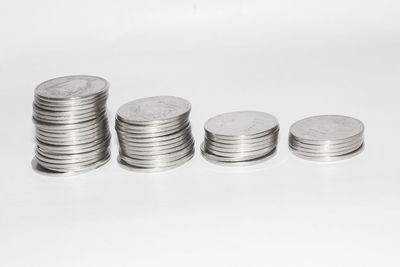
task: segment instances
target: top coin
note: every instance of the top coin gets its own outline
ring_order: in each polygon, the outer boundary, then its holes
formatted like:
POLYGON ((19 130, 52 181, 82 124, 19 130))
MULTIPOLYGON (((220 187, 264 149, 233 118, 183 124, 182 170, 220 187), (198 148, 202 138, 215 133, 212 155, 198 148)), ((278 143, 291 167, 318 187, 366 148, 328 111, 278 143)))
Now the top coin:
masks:
POLYGON ((35 94, 40 97, 49 99, 62 100, 79 99, 87 97, 95 96, 99 94, 107 92, 109 86, 108 82, 104 79, 99 77, 91 76, 79 75, 74 76, 70 76, 60 77, 46 81, 38 85, 35 90, 35 94))
POLYGON ((144 98, 132 101, 125 104, 118 109, 117 113, 118 117, 125 121, 136 123, 149 123, 163 121, 167 121, 178 118, 184 115, 189 113, 191 109, 191 104, 186 100, 178 97, 170 96, 158 96, 152 97, 144 98))
POLYGON ((212 134, 222 136, 236 137, 243 136, 250 136, 265 132, 266 133, 275 129, 279 126, 278 121, 274 116, 267 113, 255 111, 239 111, 237 112, 225 113, 214 117, 207 120, 204 127, 206 131, 212 134))
POLYGON ((321 116, 317 116, 306 118, 302 120, 298 121, 291 126, 290 130, 290 134, 297 138, 301 140, 318 141, 336 141, 345 140, 353 137, 359 135, 363 134, 364 130, 364 126, 362 122, 354 118, 338 115, 323 115, 321 116))

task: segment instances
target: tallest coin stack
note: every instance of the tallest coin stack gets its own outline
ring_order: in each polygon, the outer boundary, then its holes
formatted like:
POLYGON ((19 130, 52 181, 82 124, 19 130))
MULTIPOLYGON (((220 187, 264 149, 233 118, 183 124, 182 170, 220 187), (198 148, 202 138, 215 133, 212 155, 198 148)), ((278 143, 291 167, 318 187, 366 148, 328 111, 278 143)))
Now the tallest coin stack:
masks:
POLYGON ((102 78, 90 76, 68 76, 53 79, 40 84, 35 90, 35 96, 33 106, 33 119, 36 129, 36 149, 33 164, 34 168, 43 174, 56 175, 73 175, 96 168, 106 163, 110 157, 109 145, 111 140, 106 111, 106 104, 109 86, 108 82, 102 78))

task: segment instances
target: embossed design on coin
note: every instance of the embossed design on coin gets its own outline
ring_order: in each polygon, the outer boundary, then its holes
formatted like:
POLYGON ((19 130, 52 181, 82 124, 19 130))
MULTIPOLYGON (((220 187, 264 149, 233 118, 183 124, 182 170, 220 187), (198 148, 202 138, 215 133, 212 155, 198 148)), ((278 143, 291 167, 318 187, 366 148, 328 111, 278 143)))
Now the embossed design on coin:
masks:
POLYGON ((263 112, 253 111, 240 111, 238 112, 234 112, 222 114, 214 117, 208 120, 205 124, 205 130, 210 133, 218 135, 227 136, 249 136, 269 131, 277 127, 278 123, 277 119, 273 116, 269 114, 263 112))
POLYGON ((219 165, 232 166, 245 166, 259 163, 271 158, 275 153, 278 140, 279 128, 278 120, 274 116, 267 113, 256 111, 240 111, 236 112, 226 113, 211 118, 206 122, 204 127, 205 131, 205 135, 204 142, 201 147, 202 154, 204 158, 211 162, 219 165))
POLYGON ((132 101, 123 105, 123 106, 118 109, 118 115, 122 120, 136 122, 166 121, 172 119, 182 116, 189 112, 191 110, 191 106, 189 102, 181 98, 172 96, 159 96, 155 97, 151 97, 132 101))
POLYGON ((76 76, 68 76, 56 78, 45 82, 40 84, 35 90, 35 94, 40 97, 52 99, 62 99, 79 98, 93 96, 107 91, 109 86, 106 80, 99 77, 91 76, 78 75, 76 76))
POLYGON ((338 115, 322 115, 303 119, 293 124, 290 129, 289 138, 289 148, 296 156, 310 160, 330 162, 348 158, 360 153, 364 147, 364 126, 362 122, 354 118, 338 115))
POLYGON ((192 158, 194 154, 194 140, 192 136, 189 118, 191 107, 190 103, 182 98, 170 96, 157 96, 132 101, 123 105, 118 111, 116 117, 115 124, 120 146, 120 150, 118 161, 122 167, 131 170, 141 172, 158 172, 172 169, 184 164, 192 158))
POLYGON ((106 111, 106 103, 108 95, 108 83, 104 79, 92 76, 69 76, 54 79, 43 83, 36 88, 33 106, 33 119, 36 129, 36 144, 35 156, 32 162, 33 168, 41 174, 55 176, 64 176, 75 175, 101 166, 108 162, 110 157, 109 144, 111 139, 106 111))
POLYGON ((293 135, 300 139, 318 141, 327 141, 344 140, 358 135, 363 133, 364 127, 363 123, 360 121, 351 117, 334 115, 327 115, 323 116, 317 116, 304 119, 297 122, 292 125, 290 131, 293 135))

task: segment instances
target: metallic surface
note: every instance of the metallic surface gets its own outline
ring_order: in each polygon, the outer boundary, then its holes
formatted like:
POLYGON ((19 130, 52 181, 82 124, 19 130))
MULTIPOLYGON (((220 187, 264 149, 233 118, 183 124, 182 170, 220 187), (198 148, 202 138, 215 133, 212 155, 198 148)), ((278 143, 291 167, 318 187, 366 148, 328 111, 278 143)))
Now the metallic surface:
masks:
POLYGON ((66 176, 78 174, 104 165, 110 159, 110 152, 108 148, 110 143, 110 134, 106 112, 106 103, 109 85, 105 79, 92 76, 69 76, 49 80, 39 85, 35 90, 35 96, 33 106, 33 119, 36 129, 36 146, 35 157, 31 164, 39 173, 55 176, 66 176))
POLYGON ((120 145, 118 161, 121 166, 129 170, 141 172, 156 172, 168 170, 180 166, 192 158, 194 154, 194 140, 192 136, 189 118, 191 107, 190 103, 182 98, 167 96, 161 96, 159 97, 151 97, 132 101, 122 106, 118 110, 115 121, 115 127, 120 145))
POLYGON ((349 158, 359 154, 364 148, 364 126, 362 122, 356 119, 350 117, 337 115, 322 115, 320 116, 310 117, 296 122, 291 126, 289 136, 289 150, 295 155, 304 159, 315 161, 326 162, 337 161, 349 158))
POLYGON ((278 141, 279 129, 279 124, 276 118, 268 113, 253 111, 239 111, 219 115, 207 120, 204 127, 205 133, 204 142, 201 146, 202 155, 209 161, 219 165, 234 166, 244 166, 251 165, 262 162, 270 158, 274 155, 278 141))

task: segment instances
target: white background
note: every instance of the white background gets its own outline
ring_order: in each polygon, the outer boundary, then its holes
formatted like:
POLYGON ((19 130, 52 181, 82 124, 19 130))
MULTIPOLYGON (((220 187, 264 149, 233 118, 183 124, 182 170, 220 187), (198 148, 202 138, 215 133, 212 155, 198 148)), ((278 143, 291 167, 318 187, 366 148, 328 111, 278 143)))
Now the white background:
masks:
POLYGON ((347 0, 325 1, 318 0, 252 1, 219 0, 81 1, 14 1, 2 0, 0 7, 0 44, 1 118, 0 239, 0 266, 69 266, 372 266, 400 266, 400 107, 400 2, 396 0, 347 0), (106 166, 83 175, 67 179, 57 179, 36 175, 30 164, 34 151, 34 130, 31 118, 34 87, 45 79, 72 74, 100 75, 111 83, 109 105, 111 126, 117 107, 130 100, 153 95, 176 95, 189 99, 193 107, 191 118, 198 150, 195 158, 182 167, 166 173, 148 175, 129 172, 119 167, 116 161, 118 146, 113 130, 112 159, 106 166), (224 112, 249 109, 270 112, 278 117, 281 125, 280 145, 277 156, 264 164, 244 169, 216 167, 202 159, 198 148, 203 138, 203 124, 209 117, 224 112), (294 157, 287 149, 287 134, 291 123, 304 117, 319 114, 344 114, 361 119, 366 124, 366 150, 356 158, 335 164, 315 164, 294 157))

